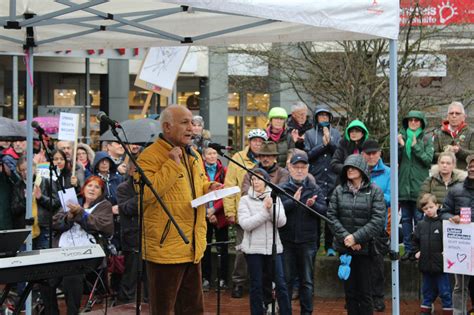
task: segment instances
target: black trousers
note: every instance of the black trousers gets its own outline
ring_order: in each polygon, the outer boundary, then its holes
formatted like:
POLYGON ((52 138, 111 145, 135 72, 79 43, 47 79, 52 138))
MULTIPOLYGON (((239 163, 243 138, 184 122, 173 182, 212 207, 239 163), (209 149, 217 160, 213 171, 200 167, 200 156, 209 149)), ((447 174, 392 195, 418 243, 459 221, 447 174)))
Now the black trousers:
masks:
MULTIPOLYGON (((228 227, 226 226, 220 229, 211 223, 207 222, 207 235, 206 233, 207 244, 212 243, 214 233, 216 242, 224 242, 229 240, 228 233, 228 227)), ((218 278, 227 281, 228 273, 228 244, 216 246, 217 251, 221 254, 220 269, 220 275, 218 275, 218 278)), ((203 279, 207 279, 211 284, 212 276, 212 257, 211 252, 212 246, 207 246, 202 262, 202 271, 203 279)))
POLYGON ((384 283, 385 282, 384 275, 384 256, 380 255, 376 255, 372 257, 372 266, 371 278, 372 290, 372 298, 374 303, 383 303, 384 299, 384 288, 385 290, 384 283))
MULTIPOLYGON (((134 251, 122 251, 124 258, 125 271, 122 275, 119 287, 118 297, 119 303, 130 303, 136 301, 136 294, 137 280, 138 268, 140 261, 139 257, 138 252, 134 251)), ((144 291, 141 296, 145 298, 145 300, 148 296, 148 292, 146 272, 145 263, 143 262, 142 274, 142 278, 144 291)))
POLYGON ((371 274, 373 262, 372 257, 367 255, 353 255, 350 266, 351 270, 349 278, 344 282, 344 286, 347 310, 347 315, 369 315, 373 314, 372 292, 371 281, 371 274))
MULTIPOLYGON (((62 282, 67 308, 67 315, 75 315, 79 313, 81 305, 81 300, 83 293, 83 286, 84 274, 80 275, 68 276, 62 278, 62 282)), ((52 315, 59 315, 59 312, 56 294, 56 289, 61 282, 61 278, 56 278, 48 281, 49 286, 41 286, 40 290, 45 307, 45 314, 52 315)))

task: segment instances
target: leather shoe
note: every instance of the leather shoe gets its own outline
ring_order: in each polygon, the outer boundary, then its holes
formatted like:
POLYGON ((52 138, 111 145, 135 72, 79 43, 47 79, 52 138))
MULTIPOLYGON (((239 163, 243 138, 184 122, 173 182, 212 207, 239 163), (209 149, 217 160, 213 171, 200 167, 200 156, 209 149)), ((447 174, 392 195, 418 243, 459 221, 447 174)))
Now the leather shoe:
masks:
POLYGON ((239 285, 234 285, 234 286, 231 293, 231 297, 234 298, 242 298, 243 296, 243 287, 239 285))

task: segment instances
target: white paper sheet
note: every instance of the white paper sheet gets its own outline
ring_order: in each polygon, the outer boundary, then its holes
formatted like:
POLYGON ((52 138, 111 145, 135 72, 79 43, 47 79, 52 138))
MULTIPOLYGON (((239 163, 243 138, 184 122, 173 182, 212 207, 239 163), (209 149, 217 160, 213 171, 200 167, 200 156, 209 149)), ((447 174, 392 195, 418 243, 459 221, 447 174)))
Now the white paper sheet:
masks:
POLYGON ((66 206, 70 203, 77 204, 79 204, 76 194, 76 193, 74 188, 67 188, 69 189, 65 189, 65 192, 61 191, 62 190, 58 191, 58 195, 62 206, 65 212, 69 211, 69 208, 66 206))
POLYGON ((240 193, 240 189, 237 185, 232 187, 226 188, 212 191, 209 193, 203 196, 197 198, 191 201, 191 204, 193 208, 197 207, 203 204, 220 199, 224 198, 237 193, 240 193))

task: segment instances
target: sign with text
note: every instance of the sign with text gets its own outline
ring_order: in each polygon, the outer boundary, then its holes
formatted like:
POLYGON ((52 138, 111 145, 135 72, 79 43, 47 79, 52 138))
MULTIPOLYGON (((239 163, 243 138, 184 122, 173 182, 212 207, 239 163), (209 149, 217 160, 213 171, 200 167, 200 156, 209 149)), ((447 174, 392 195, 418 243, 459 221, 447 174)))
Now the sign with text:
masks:
POLYGON ((471 208, 469 207, 461 207, 460 210, 460 223, 464 224, 468 224, 471 223, 471 208))
POLYGON ((443 266, 444 272, 449 273, 469 275, 474 275, 473 264, 472 264, 474 252, 473 247, 472 240, 474 224, 455 224, 445 220, 443 223, 443 266))
POLYGON ((430 26, 456 24, 474 24, 474 1, 470 0, 400 0, 400 25, 405 26, 410 24, 410 20, 413 26, 430 26))
POLYGON ((177 46, 175 47, 153 47, 149 49, 139 71, 135 81, 135 85, 144 89, 166 96, 171 96, 177 77, 187 55, 189 47, 183 47, 177 46))
POLYGON ((79 116, 78 114, 61 112, 60 115, 59 129, 58 134, 58 140, 76 141, 79 127, 79 116))

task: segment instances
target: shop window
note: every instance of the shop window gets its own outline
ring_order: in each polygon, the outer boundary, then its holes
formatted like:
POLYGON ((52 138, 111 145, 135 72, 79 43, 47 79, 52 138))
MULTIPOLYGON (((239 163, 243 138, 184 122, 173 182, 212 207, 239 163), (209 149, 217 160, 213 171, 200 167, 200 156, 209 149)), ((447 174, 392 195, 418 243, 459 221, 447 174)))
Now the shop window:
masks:
POLYGON ((77 93, 75 89, 54 89, 54 105, 57 106, 75 106, 76 104, 76 95, 77 93))
POLYGON ((192 92, 179 92, 178 95, 178 105, 182 105, 187 107, 190 110, 199 110, 199 98, 200 92, 198 91, 194 91, 192 92))
POLYGON ((100 90, 90 90, 89 92, 91 104, 91 106, 95 106, 96 107, 100 106, 100 90))
POLYGON ((228 106, 229 110, 240 110, 240 94, 235 92, 233 93, 229 93, 228 96, 228 106))
POLYGON ((269 109, 269 104, 270 98, 269 94, 265 93, 247 93, 247 110, 250 111, 257 111, 265 113, 267 113, 269 109))

